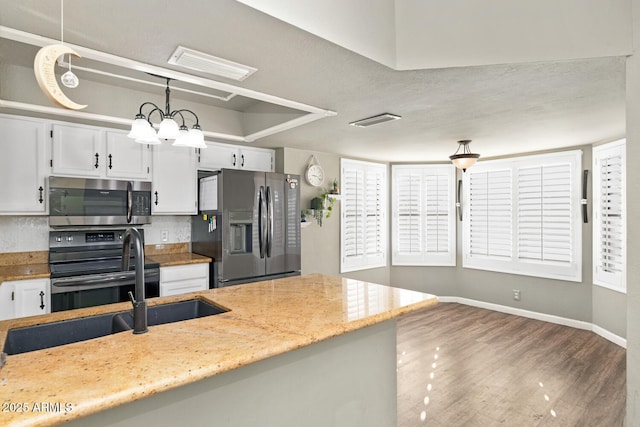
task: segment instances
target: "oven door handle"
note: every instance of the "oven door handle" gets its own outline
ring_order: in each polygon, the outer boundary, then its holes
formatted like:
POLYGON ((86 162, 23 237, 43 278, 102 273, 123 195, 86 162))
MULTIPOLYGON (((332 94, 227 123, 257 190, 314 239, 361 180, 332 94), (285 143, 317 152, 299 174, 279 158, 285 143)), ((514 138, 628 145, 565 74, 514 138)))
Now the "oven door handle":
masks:
POLYGON ((110 284, 118 281, 134 279, 135 277, 135 271, 128 271, 116 275, 112 274, 104 275, 93 275, 87 276, 52 279, 51 285, 56 287, 87 286, 88 288, 95 287, 99 287, 98 285, 110 284))

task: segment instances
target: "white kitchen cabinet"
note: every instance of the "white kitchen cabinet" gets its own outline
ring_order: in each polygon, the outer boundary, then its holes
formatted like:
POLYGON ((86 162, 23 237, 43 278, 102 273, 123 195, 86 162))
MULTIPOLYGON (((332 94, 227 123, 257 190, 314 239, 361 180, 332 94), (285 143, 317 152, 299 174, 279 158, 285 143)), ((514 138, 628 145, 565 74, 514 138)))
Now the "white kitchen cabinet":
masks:
POLYGON ((103 135, 100 129, 94 127, 71 124, 53 124, 52 141, 52 174, 57 175, 87 177, 100 177, 103 173, 105 161, 103 135))
POLYGON ((255 171, 274 172, 274 160, 275 155, 273 150, 260 148, 247 147, 243 147, 239 150, 240 154, 240 163, 239 168, 242 169, 255 171))
POLYGON ((216 170, 224 168, 229 169, 235 169, 238 164, 238 160, 239 156, 238 151, 238 147, 233 145, 207 142, 207 149, 199 149, 199 162, 198 167, 201 169, 212 170, 216 170))
POLYGON ((9 319, 14 318, 15 308, 14 282, 8 281, 0 283, 0 321, 9 319))
POLYGON ((48 140, 47 135, 49 128, 47 124, 41 120, 2 115, 0 119, 0 214, 47 214, 46 181, 48 170, 48 140))
POLYGON ((165 267, 160 267, 160 287, 159 296, 165 296, 176 295, 191 292, 206 290, 209 288, 209 263, 199 263, 195 264, 165 267))
POLYGON ((106 177, 118 179, 139 180, 147 181, 151 179, 151 147, 147 144, 140 144, 127 137, 128 131, 110 130, 105 130, 105 148, 106 160, 105 165, 106 177))
POLYGON ((178 215, 183 214, 195 214, 197 207, 197 178, 195 149, 186 147, 176 147, 166 142, 153 147, 152 196, 152 215, 162 214, 178 215))
POLYGON ((274 150, 261 148, 234 146, 236 145, 207 142, 207 148, 199 150, 199 161, 198 165, 199 169, 208 170, 216 170, 224 168, 231 169, 239 169, 270 172, 274 170, 274 159, 275 155, 274 150))
POLYGON ((52 141, 52 174, 63 176, 124 179, 131 180, 149 180, 151 176, 150 163, 150 149, 148 145, 136 143, 126 136, 127 132, 90 126, 71 124, 53 124, 52 141))
POLYGON ((0 284, 0 320, 51 313, 50 292, 50 283, 49 279, 31 279, 27 280, 6 281, 0 284))

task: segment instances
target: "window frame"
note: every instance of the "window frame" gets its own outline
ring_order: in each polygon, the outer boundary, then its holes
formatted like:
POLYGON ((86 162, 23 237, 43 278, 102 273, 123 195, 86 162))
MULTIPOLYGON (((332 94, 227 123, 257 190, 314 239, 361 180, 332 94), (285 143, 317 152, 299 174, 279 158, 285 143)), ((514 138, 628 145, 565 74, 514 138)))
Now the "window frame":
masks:
POLYGON ((626 217, 626 138, 605 144, 593 147, 592 153, 593 187, 593 246, 592 250, 593 280, 594 285, 610 289, 622 293, 626 293, 627 254, 626 247, 627 224, 626 217), (601 185, 602 181, 601 170, 599 162, 606 158, 610 158, 615 155, 621 156, 620 175, 621 197, 621 237, 620 242, 621 248, 622 270, 619 274, 602 271, 599 257, 602 247, 602 231, 601 227, 602 215, 602 196, 601 185))
MULTIPOLYGON (((343 273, 383 267, 387 267, 388 263, 388 190, 388 164, 341 158, 341 186, 342 190, 341 203, 340 246, 340 272, 343 273), (349 207, 349 190, 351 186, 345 173, 348 169, 363 172, 363 182, 366 183, 367 177, 371 174, 381 173, 380 186, 380 194, 378 202, 380 208, 376 216, 379 227, 376 237, 380 251, 372 253, 368 250, 366 241, 361 234, 356 237, 363 248, 362 253, 349 257, 346 252, 347 229, 346 225, 349 207)), ((363 209, 362 222, 366 216, 366 210, 363 209)), ((363 183, 362 191, 367 192, 363 183)))
MULTIPOLYGON (((392 266, 456 266, 456 208, 455 204, 456 170, 452 164, 397 164, 391 166, 392 178, 392 204, 391 208, 392 216, 391 239, 392 266), (417 197, 420 202, 418 218, 418 226, 420 233, 418 240, 419 251, 403 253, 400 252, 399 235, 400 201, 401 193, 399 188, 401 176, 410 173, 419 175, 419 185, 417 197), (446 177, 446 201, 444 202, 447 228, 446 235, 448 247, 446 251, 428 251, 429 240, 427 235, 428 220, 430 215, 425 204, 425 199, 431 196, 431 192, 425 181, 434 177, 446 177)), ((438 215, 443 215, 438 206, 438 215)))
MULTIPOLYGON (((464 210, 463 233, 463 268, 468 268, 577 282, 582 282, 582 228, 581 205, 581 166, 582 150, 567 151, 544 154, 523 156, 479 162, 463 176, 464 210), (527 168, 548 167, 560 164, 569 164, 570 206, 569 214, 570 230, 568 241, 571 256, 568 262, 559 262, 547 260, 536 260, 520 258, 518 250, 520 246, 519 233, 519 211, 520 205, 519 172, 527 168), (511 241, 508 255, 497 256, 485 255, 473 255, 470 253, 471 219, 470 180, 472 175, 495 170, 510 170, 510 223, 509 228, 511 241)), ((541 223, 547 224, 544 220, 545 216, 540 214, 541 223)), ((546 175, 541 178, 541 182, 546 182, 546 175)), ((542 204, 547 200, 541 195, 542 204)))

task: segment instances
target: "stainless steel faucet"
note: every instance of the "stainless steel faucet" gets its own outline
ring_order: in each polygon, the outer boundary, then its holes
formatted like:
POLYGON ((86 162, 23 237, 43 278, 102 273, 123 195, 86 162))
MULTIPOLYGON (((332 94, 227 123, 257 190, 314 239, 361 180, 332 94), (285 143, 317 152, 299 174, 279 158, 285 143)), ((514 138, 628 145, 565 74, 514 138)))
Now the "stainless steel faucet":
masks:
POLYGON ((134 244, 135 280, 135 296, 129 291, 129 296, 133 305, 134 334, 140 334, 148 332, 147 321, 147 306, 145 298, 144 261, 144 250, 142 238, 139 231, 135 228, 128 228, 125 232, 123 238, 123 245, 121 269, 124 271, 129 271, 130 249, 132 238, 134 244))

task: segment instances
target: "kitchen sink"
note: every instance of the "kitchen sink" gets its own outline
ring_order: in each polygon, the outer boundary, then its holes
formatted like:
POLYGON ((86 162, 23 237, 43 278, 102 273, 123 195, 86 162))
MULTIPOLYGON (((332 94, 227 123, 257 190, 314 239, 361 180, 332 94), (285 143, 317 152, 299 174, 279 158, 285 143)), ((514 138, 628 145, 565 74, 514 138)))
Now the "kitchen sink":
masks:
MULTIPOLYGON (((59 346, 92 339, 133 329, 133 318, 130 311, 116 312, 31 326, 9 329, 3 351, 8 355, 12 355, 59 346)), ((177 302, 152 306, 147 308, 148 325, 152 326, 204 317, 223 313, 227 310, 198 299, 177 302)))

